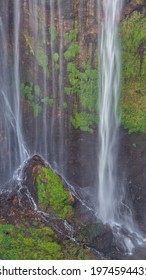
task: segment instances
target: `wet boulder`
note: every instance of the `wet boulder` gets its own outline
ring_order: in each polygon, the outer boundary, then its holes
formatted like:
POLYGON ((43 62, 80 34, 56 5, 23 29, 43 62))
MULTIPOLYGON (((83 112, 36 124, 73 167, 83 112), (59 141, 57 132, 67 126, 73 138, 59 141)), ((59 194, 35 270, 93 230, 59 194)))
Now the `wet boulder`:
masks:
POLYGON ((73 214, 73 209, 74 199, 72 195, 68 190, 64 188, 61 177, 59 175, 55 174, 53 170, 47 166, 45 164, 42 159, 38 156, 35 156, 28 162, 23 175, 25 179, 25 184, 27 187, 31 195, 35 201, 37 205, 38 209, 51 215, 52 216, 64 219, 69 220, 72 218, 73 214))
POLYGON ((89 224, 85 226, 83 226, 77 231, 75 236, 77 241, 84 244, 89 246, 99 251, 99 252, 108 253, 110 252, 112 247, 113 241, 113 234, 109 226, 108 225, 104 225, 101 223, 96 223, 92 224, 89 224))

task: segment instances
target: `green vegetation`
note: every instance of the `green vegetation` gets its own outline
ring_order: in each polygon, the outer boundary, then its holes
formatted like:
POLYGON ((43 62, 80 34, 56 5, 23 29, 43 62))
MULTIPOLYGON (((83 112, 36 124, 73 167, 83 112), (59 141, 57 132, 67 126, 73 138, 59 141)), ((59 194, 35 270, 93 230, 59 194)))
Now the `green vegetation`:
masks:
POLYGON ((51 35, 51 40, 55 41, 57 38, 58 34, 57 30, 55 26, 51 26, 49 29, 50 37, 51 35))
POLYGON ((57 238, 54 232, 51 228, 42 226, 39 228, 32 227, 27 229, 28 228, 17 228, 11 225, 0 225, 0 259, 3 260, 37 260, 37 259, 41 260, 46 259, 46 260, 57 259, 61 259, 62 255, 61 251, 61 247, 57 238))
POLYGON ((53 105, 54 101, 53 99, 48 97, 44 97, 42 92, 39 86, 37 85, 34 86, 32 82, 26 84, 22 83, 21 82, 20 89, 21 93, 26 99, 31 106, 33 111, 34 117, 38 117, 41 113, 42 112, 42 108, 43 104, 45 104, 51 107, 53 105))
POLYGON ((26 50, 26 54, 29 55, 31 54, 32 55, 36 57, 38 65, 42 68, 44 74, 44 76, 45 74, 48 79, 50 75, 50 72, 48 66, 48 57, 45 50, 44 50, 43 46, 44 45, 39 43, 39 46, 36 53, 34 43, 34 38, 29 36, 28 32, 25 31, 24 34, 24 36, 26 44, 27 49, 26 50))
POLYGON ((145 29, 146 23, 146 18, 144 15, 137 12, 133 12, 131 16, 128 17, 122 22, 121 27, 122 51, 122 67, 123 93, 121 105, 122 111, 122 117, 121 121, 123 126, 128 129, 129 133, 140 131, 141 132, 146 132, 146 86, 145 82, 146 78, 146 27, 145 29))
POLYGON ((34 224, 29 228, 20 227, 16 227, 12 225, 4 225, 0 224, 0 259, 3 260, 54 260, 81 259, 85 260, 94 259, 98 259, 89 249, 85 249, 81 246, 73 242, 69 241, 61 241, 54 231, 49 227, 44 226, 42 225, 38 225, 34 220, 34 224))
POLYGON ((73 60, 79 52, 79 46, 78 42, 72 42, 69 47, 68 49, 64 54, 65 60, 68 61, 73 60))
POLYGON ((67 102, 63 102, 63 108, 66 109, 68 108, 67 102))
POLYGON ((85 112, 80 112, 74 111, 74 117, 71 117, 70 120, 74 127, 76 128, 80 128, 80 130, 85 131, 92 133, 94 131, 92 127, 93 125, 93 123, 97 123, 97 121, 96 116, 85 112))
POLYGON ((98 115, 97 104, 98 85, 97 80, 98 76, 97 69, 91 67, 91 62, 85 60, 79 67, 77 62, 79 53, 79 44, 77 40, 78 30, 78 24, 76 21, 74 27, 69 33, 64 34, 64 38, 68 43, 68 48, 64 54, 64 57, 67 63, 67 82, 64 88, 64 93, 69 96, 76 95, 78 102, 74 104, 73 109, 73 115, 70 120, 74 127, 84 131, 93 132, 95 127, 97 126, 98 115))
POLYGON ((42 47, 40 47, 37 52, 36 58, 37 58, 38 65, 43 69, 44 75, 46 75, 47 78, 49 78, 50 74, 48 67, 48 57, 46 53, 42 47))
POLYGON ((71 204, 72 204, 72 201, 69 192, 63 188, 62 182, 58 175, 54 174, 54 173, 51 169, 44 167, 42 167, 38 175, 37 173, 36 180, 37 186, 38 206, 39 208, 49 212, 51 214, 56 217, 66 219, 68 215, 72 216, 73 212, 71 204))
POLYGON ((58 53, 54 53, 53 58, 55 62, 58 62, 59 58, 59 54, 58 53))

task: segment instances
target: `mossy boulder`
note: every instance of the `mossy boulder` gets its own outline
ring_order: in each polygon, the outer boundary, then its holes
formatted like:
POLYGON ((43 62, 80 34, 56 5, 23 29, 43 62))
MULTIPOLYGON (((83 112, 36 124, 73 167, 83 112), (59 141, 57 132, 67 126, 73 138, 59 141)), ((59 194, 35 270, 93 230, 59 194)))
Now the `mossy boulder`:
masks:
POLYGON ((58 239, 55 233, 51 228, 42 226, 39 228, 32 227, 28 228, 21 227, 19 228, 15 227, 12 225, 1 225, 0 223, 0 259, 9 260, 26 260, 33 259, 31 260, 44 259, 49 259, 47 260, 56 259, 60 259, 62 255, 61 251, 61 247, 58 241, 58 239))
POLYGON ((74 199, 71 193, 63 187, 62 181, 60 177, 56 174, 49 168, 45 166, 40 165, 36 165, 36 166, 33 170, 33 175, 35 179, 36 188, 37 194, 37 201, 38 207, 39 209, 48 213, 56 217, 68 220, 72 218, 73 214, 73 208, 72 206, 74 202, 74 199))
POLYGON ((4 225, 0 224, 0 259, 3 260, 46 260, 75 259, 81 259, 85 260, 90 259, 97 259, 97 256, 89 249, 83 247, 83 246, 69 240, 64 242, 62 241, 50 227, 48 227, 34 223, 31 227, 27 228, 22 226, 23 227, 16 227, 10 224, 6 224, 4 225))

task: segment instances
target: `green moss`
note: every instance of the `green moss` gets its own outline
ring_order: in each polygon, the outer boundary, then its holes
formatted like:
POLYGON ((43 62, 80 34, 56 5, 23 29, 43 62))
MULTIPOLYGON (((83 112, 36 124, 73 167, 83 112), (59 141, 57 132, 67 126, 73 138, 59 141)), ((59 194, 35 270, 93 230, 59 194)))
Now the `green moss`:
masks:
POLYGON ((70 118, 71 122, 75 128, 79 128, 83 131, 92 132, 94 131, 93 126, 94 128, 97 126, 98 116, 98 107, 97 103, 98 95, 98 82, 97 78, 98 76, 97 69, 92 69, 89 63, 85 62, 82 65, 81 70, 79 70, 75 62, 69 62, 67 66, 67 68, 68 76, 71 87, 67 88, 66 86, 65 91, 65 93, 68 95, 76 94, 79 100, 79 103, 78 108, 74 108, 73 112, 73 116, 70 118))
POLYGON ((53 58, 55 62, 58 62, 59 58, 59 54, 58 53, 54 53, 53 56, 53 58))
POLYGON ((141 132, 146 132, 146 88, 145 84, 146 76, 146 27, 146 17, 138 12, 134 12, 130 17, 128 17, 122 22, 120 32, 121 30, 122 56, 122 77, 123 87, 122 89, 123 93, 121 102, 122 116, 121 121, 123 126, 128 129, 129 133, 140 131, 141 132))
POLYGON ((71 120, 71 122, 75 128, 79 128, 82 131, 86 131, 91 133, 95 131, 94 130, 92 127, 95 122, 96 125, 97 121, 96 116, 90 113, 82 112, 78 112, 74 110, 74 117, 71 117, 70 122, 71 120))
POLYGON ((79 128, 80 130, 89 132, 93 132, 97 125, 98 115, 98 107, 97 103, 98 95, 98 73, 97 68, 92 68, 90 59, 86 60, 86 59, 78 66, 78 57, 80 52, 79 47, 79 43, 77 38, 78 32, 78 24, 76 21, 74 27, 69 33, 64 34, 64 39, 68 42, 68 47, 64 55, 65 59, 67 63, 66 68, 67 73, 66 78, 67 76, 66 83, 64 89, 64 93, 69 96, 75 95, 78 101, 73 104, 72 110, 73 114, 70 118, 71 123, 75 128, 79 128))
POLYGON ((0 225, 0 259, 3 260, 61 260, 74 259, 85 260, 90 259, 98 259, 91 250, 87 249, 82 246, 68 240, 66 241, 61 240, 51 228, 36 224, 29 228, 19 227, 15 227, 12 225, 0 225))
POLYGON ((34 85, 31 81, 30 83, 26 83, 28 84, 21 83, 20 88, 21 94, 23 95, 30 105, 33 111, 34 117, 38 117, 42 112, 43 106, 43 104, 45 104, 51 107, 53 106, 54 100, 51 98, 47 97, 43 97, 43 94, 39 85, 34 85))
POLYGON ((65 59, 68 61, 69 61, 75 58, 76 56, 79 52, 79 43, 78 42, 75 42, 71 43, 69 47, 68 48, 68 49, 64 54, 65 59))
POLYGON ((74 28, 68 32, 67 31, 64 35, 64 40, 70 42, 75 42, 77 40, 78 28, 78 23, 79 22, 75 21, 74 26, 74 28))
POLYGON ((38 64, 43 70, 43 71, 47 78, 48 77, 49 79, 50 73, 48 67, 48 57, 46 53, 45 52, 42 47, 40 47, 37 52, 37 56, 36 56, 38 64))
POLYGON ((50 26, 49 31, 51 38, 52 41, 55 41, 57 38, 58 34, 57 30, 55 26, 50 26))
POLYGON ((63 102, 63 103, 62 107, 63 105, 63 109, 67 109, 68 107, 67 102, 63 102))
POLYGON ((47 260, 56 259, 61 259, 62 255, 61 251, 61 247, 59 243, 59 239, 56 236, 54 232, 51 228, 47 227, 34 228, 34 227, 26 229, 22 227, 23 228, 17 228, 11 225, 0 225, 0 259, 11 260, 26 260, 49 259, 47 260))
POLYGON ((50 169, 42 166, 40 174, 37 174, 36 180, 37 186, 37 191, 38 201, 39 207, 40 207, 47 210, 48 209, 49 213, 57 217, 65 219, 67 217, 68 213, 72 213, 72 209, 70 201, 69 192, 64 189, 62 183, 61 179, 50 169))

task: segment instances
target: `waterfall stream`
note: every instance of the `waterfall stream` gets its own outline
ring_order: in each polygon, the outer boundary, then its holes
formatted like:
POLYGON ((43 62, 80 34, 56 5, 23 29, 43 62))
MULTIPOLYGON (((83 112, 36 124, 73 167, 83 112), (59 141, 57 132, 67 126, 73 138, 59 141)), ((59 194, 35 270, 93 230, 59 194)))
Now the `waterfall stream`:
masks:
POLYGON ((121 202, 121 196, 117 190, 118 186, 117 169, 118 136, 119 122, 118 112, 118 108, 120 93, 120 62, 119 45, 117 36, 118 28, 118 23, 120 19, 120 13, 122 4, 122 0, 116 0, 112 1, 108 0, 103 3, 104 16, 104 20, 102 24, 101 36, 100 49, 100 79, 99 102, 99 135, 100 141, 99 164, 99 168, 98 172, 99 176, 98 207, 98 211, 99 215, 104 222, 112 222, 118 214, 118 206, 121 202))
MULTIPOLYGON (((0 74, 1 72, 0 79, 0 126, 1 130, 0 139, 0 163, 1 161, 0 170, 1 176, 0 180, 1 184, 5 183, 8 180, 13 176, 15 170, 25 161, 28 156, 27 150, 25 146, 24 139, 22 133, 22 119, 20 101, 20 90, 19 67, 19 61, 20 49, 19 42, 20 20, 20 0, 15 0, 13 8, 13 20, 14 28, 13 33, 14 39, 11 60, 10 62, 8 55, 9 51, 9 24, 7 19, 0 17, 0 74), (12 97, 15 92, 15 98, 12 97)), ((2 15, 8 14, 9 8, 9 1, 3 1, 1 7, 2 15)))
MULTIPOLYGON (((136 244, 141 244, 144 240, 136 225, 133 220, 133 216, 130 207, 125 204, 125 189, 124 184, 119 175, 120 173, 118 169, 118 146, 119 140, 118 136, 119 132, 119 113, 120 83, 120 49, 118 37, 118 26, 120 19, 123 1, 119 0, 108 0, 103 2, 103 9, 104 17, 101 29, 101 37, 99 49, 100 65, 100 78, 99 101, 99 138, 100 148, 99 152, 98 181, 98 194, 97 215, 105 224, 109 223, 112 227, 116 237, 128 252, 131 253, 136 244)), ((101 1, 99 1, 99 7, 101 10, 101 1)))

